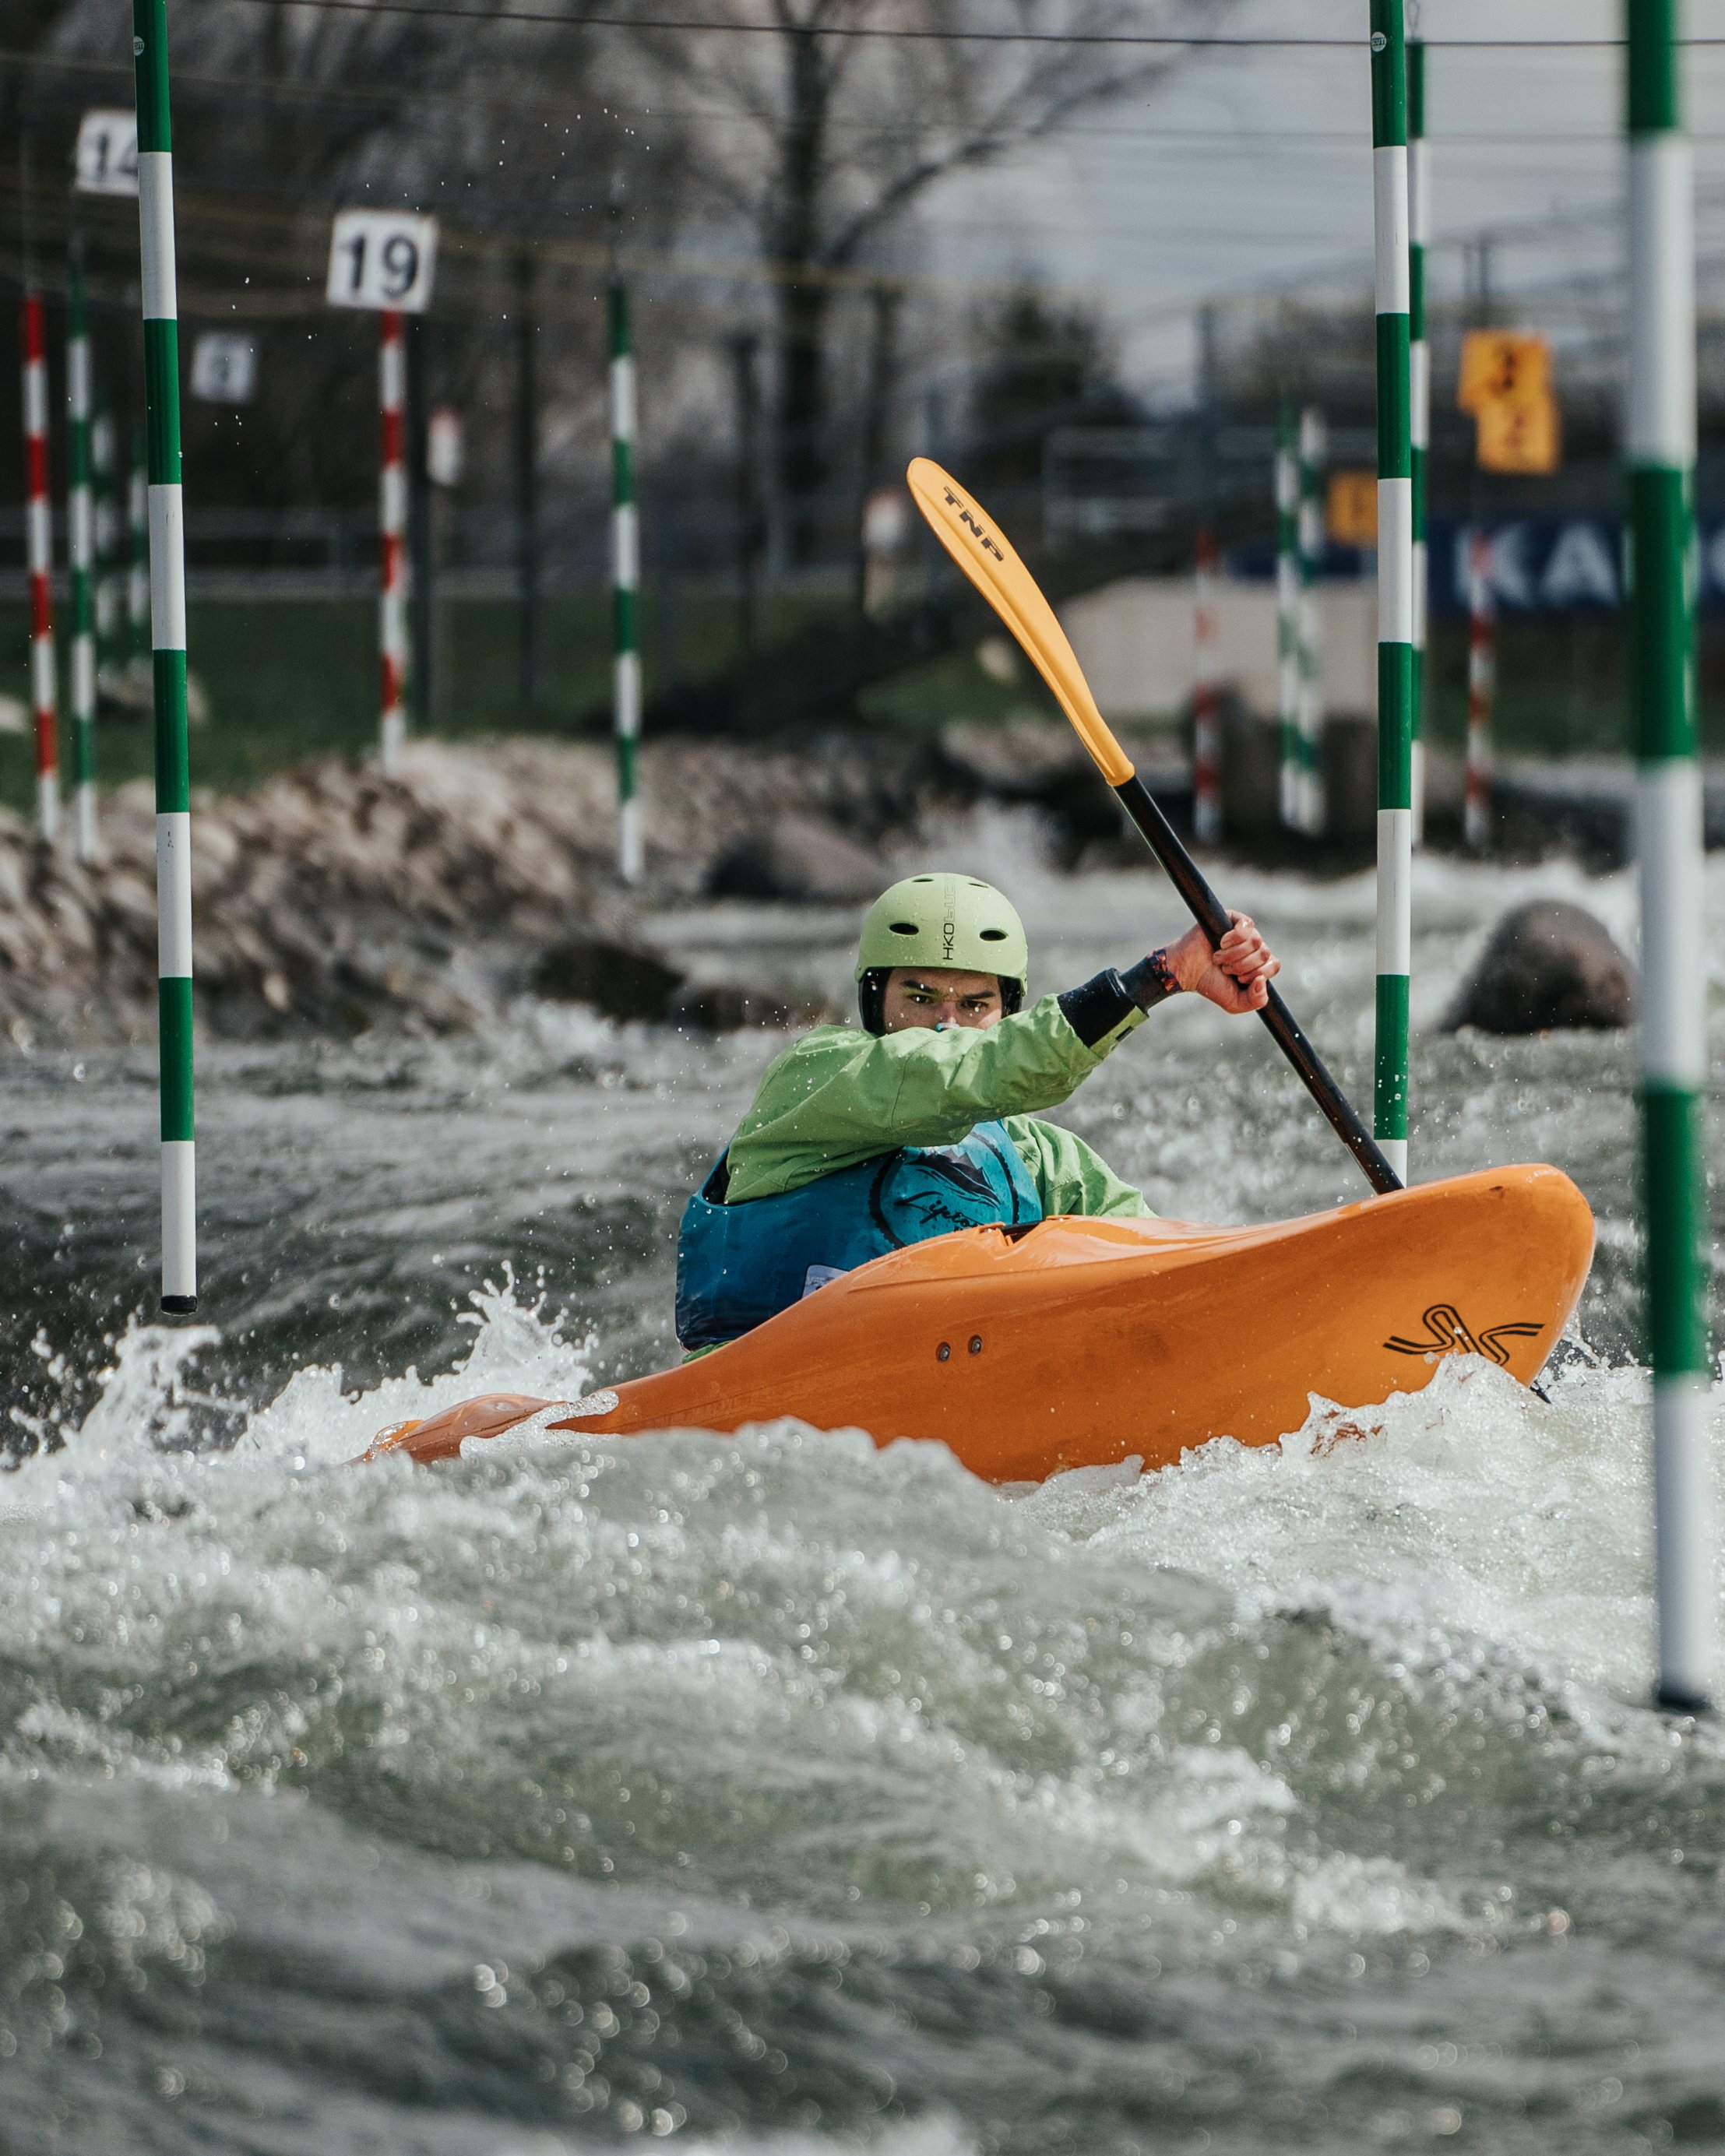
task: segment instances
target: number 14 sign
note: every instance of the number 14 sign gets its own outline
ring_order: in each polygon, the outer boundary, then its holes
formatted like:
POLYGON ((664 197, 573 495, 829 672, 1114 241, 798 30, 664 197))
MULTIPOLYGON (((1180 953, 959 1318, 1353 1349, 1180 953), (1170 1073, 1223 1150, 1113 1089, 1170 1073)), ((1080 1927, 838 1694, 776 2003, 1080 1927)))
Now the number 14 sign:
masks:
POLYGON ((332 305, 375 311, 424 311, 429 304, 435 263, 437 223, 435 218, 398 212, 349 209, 338 212, 333 224, 326 299, 332 305))

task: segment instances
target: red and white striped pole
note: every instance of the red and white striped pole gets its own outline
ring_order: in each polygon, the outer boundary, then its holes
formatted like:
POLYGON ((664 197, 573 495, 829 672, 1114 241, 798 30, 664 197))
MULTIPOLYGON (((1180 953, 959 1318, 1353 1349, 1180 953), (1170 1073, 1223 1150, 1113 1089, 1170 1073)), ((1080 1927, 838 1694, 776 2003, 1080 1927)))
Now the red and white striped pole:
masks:
POLYGON ((381 465, 380 495, 380 643, 381 768, 387 778, 397 775, 405 732, 404 691, 408 660, 405 572, 407 489, 404 461, 405 359, 402 316, 386 310, 380 314, 380 372, 381 465))
POLYGON ((1220 727, 1217 690, 1217 623, 1214 592, 1217 552, 1213 535, 1207 526, 1200 526, 1196 537, 1194 588, 1194 831, 1199 842, 1211 844, 1219 840, 1222 829, 1220 779, 1220 727))
POLYGON ((1469 534, 1468 585, 1470 618, 1467 727, 1464 822, 1465 843, 1472 850, 1482 850, 1488 842, 1491 812, 1491 727, 1495 691, 1495 607, 1489 572, 1490 545, 1483 530, 1475 526, 1469 534))
POLYGON ((27 289, 23 301, 23 390, 27 506, 27 554, 31 606, 31 675, 38 782, 38 827, 41 839, 51 845, 58 837, 59 816, 57 675, 53 622, 52 531, 48 453, 49 398, 44 309, 40 293, 27 289))

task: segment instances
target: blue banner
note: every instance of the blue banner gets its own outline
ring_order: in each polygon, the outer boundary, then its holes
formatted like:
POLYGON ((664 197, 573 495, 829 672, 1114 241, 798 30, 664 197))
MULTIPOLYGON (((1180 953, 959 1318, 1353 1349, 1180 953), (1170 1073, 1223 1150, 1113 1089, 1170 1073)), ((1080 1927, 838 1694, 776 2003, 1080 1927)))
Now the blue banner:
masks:
MULTIPOLYGON (((1605 516, 1547 517, 1485 523, 1488 549, 1486 575, 1499 612, 1613 610, 1623 603, 1625 583, 1622 519, 1605 516)), ((1429 531, 1430 606, 1433 613, 1466 612, 1468 553, 1471 526, 1434 519, 1429 531)), ((1703 519, 1698 533, 1698 598, 1702 604, 1725 603, 1725 518, 1703 519)))
MULTIPOLYGON (((1534 516, 1484 523, 1489 548, 1486 572, 1499 612, 1613 611, 1622 604, 1625 588, 1623 521, 1620 516, 1534 516)), ((1451 614, 1467 611, 1467 555, 1472 526, 1464 522, 1434 518, 1429 528, 1429 605, 1433 614, 1451 614)), ((1725 515, 1707 514, 1699 522, 1697 557, 1698 603, 1707 608, 1725 605, 1725 515)), ((1235 547, 1228 552, 1228 573, 1247 582, 1274 578, 1275 553, 1268 541, 1235 547)), ((1371 572, 1372 554, 1331 544, 1326 552, 1325 577, 1344 579, 1371 572)))

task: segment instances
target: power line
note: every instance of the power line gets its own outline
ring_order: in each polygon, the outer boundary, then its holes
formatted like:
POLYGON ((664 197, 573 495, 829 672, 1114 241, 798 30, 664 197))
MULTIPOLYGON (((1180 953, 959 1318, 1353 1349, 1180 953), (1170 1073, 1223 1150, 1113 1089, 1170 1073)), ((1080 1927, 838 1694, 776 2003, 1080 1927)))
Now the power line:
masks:
MULTIPOLYGON (((210 74, 187 69, 174 73, 175 93, 237 94, 285 109, 323 105, 363 110, 422 102, 458 102, 469 108, 476 101, 474 87, 379 84, 371 88, 296 81, 263 75, 210 74)), ((1219 146, 1235 152, 1263 143, 1369 151, 1360 130, 1273 126, 1163 127, 1069 126, 1060 129, 1058 141, 1111 142, 1128 146, 1219 146)), ((1543 131, 1532 134, 1506 129, 1433 131, 1428 137, 1437 146, 1500 146, 1529 155, 1548 148, 1621 146, 1619 129, 1543 131)), ((593 120, 773 126, 773 117, 717 107, 594 105, 593 120)), ((124 62, 32 53, 0 47, 0 64, 80 75, 104 75, 131 84, 131 69, 124 62)), ((920 139, 927 131, 839 116, 829 117, 827 126, 878 138, 920 139)), ((495 97, 514 113, 544 113, 568 120, 567 98, 532 98, 500 88, 495 97)), ((1725 144, 1725 131, 1690 130, 1688 139, 1696 144, 1725 144)), ((290 0, 290 4, 318 4, 318 0, 290 0)))
MULTIPOLYGON (((1368 49, 1364 38, 1260 35, 1180 35, 1171 33, 909 28, 850 24, 810 28, 803 33, 817 38, 893 41, 1114 47, 1179 50, 1334 50, 1364 54, 1368 49)), ((369 16, 382 14, 488 23, 512 22, 572 30, 603 28, 700 34, 753 34, 782 37, 790 33, 783 23, 729 20, 720 22, 601 15, 572 16, 508 8, 484 10, 429 4, 421 0, 290 0, 291 5, 369 16)), ((1621 50, 1622 40, 1610 38, 1461 38, 1425 39, 1429 50, 1508 51, 1621 50)), ((1680 41, 1692 47, 1725 46, 1725 38, 1694 38, 1680 41)), ((282 0, 248 0, 248 4, 277 7, 282 0)))

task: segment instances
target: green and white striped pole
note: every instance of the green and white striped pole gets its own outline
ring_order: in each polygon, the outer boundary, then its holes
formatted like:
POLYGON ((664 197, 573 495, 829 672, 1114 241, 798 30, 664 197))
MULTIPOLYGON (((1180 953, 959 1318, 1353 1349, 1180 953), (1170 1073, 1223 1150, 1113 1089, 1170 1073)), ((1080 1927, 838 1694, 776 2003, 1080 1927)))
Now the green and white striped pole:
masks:
POLYGON ((1414 690, 1414 598, 1409 367, 1409 284, 1405 59, 1401 0, 1369 0, 1373 151, 1378 476, 1378 774, 1376 1019, 1373 1136, 1404 1183, 1407 1158, 1412 830, 1411 788, 1414 690))
POLYGON ((1301 414, 1298 436, 1300 492, 1298 531, 1301 588, 1298 625, 1300 789, 1299 802, 1300 828, 1309 835, 1319 835, 1324 828, 1326 804, 1322 756, 1324 728, 1322 590, 1325 546, 1323 469, 1327 449, 1325 426, 1317 408, 1307 407, 1301 414))
POLYGON ((1690 1711, 1708 1703, 1716 1676, 1713 1496, 1709 1441, 1705 1093, 1707 1077, 1702 797, 1694 706, 1694 473, 1697 409, 1692 163, 1680 114, 1676 0, 1625 0, 1630 282, 1627 459, 1632 578, 1630 638, 1642 947, 1641 1046, 1646 1329, 1653 1373, 1653 1435, 1661 1703, 1690 1711))
POLYGON ((1430 167, 1425 130, 1425 47, 1422 40, 1409 40, 1407 48, 1407 86, 1410 459, 1414 593, 1411 780, 1412 842, 1415 848, 1423 843, 1425 780, 1423 732, 1428 601, 1427 495, 1430 377, 1425 298, 1426 250, 1430 235, 1430 167))
POLYGON ((162 1308, 187 1313, 197 1306, 190 833, 185 598, 176 271, 166 0, 133 0, 147 470, 147 498, 157 809, 159 1029, 162 1219, 162 1308))
POLYGON ((614 275, 608 293, 610 414, 613 461, 614 718, 618 772, 619 874, 626 883, 638 882, 644 869, 644 851, 636 768, 641 709, 641 678, 638 641, 639 536, 634 494, 635 382, 627 285, 620 275, 614 275))
POLYGON ((145 685, 150 673, 149 644, 150 598, 147 471, 145 429, 133 429, 128 480, 127 627, 126 673, 136 687, 145 685))
POLYGON ((1288 829, 1301 829, 1300 656, 1299 637, 1301 591, 1299 537, 1300 476, 1294 423, 1290 408, 1284 403, 1279 413, 1274 468, 1276 519, 1276 581, 1278 671, 1278 707, 1281 731, 1279 804, 1281 824, 1288 829))
POLYGON ((114 416, 104 385, 94 386, 90 439, 95 563, 94 613, 98 690, 112 683, 115 673, 118 618, 118 595, 116 588, 117 523, 115 494, 116 449, 114 416))
POLYGON ((74 233, 69 266, 67 307, 68 548, 71 601, 70 697, 74 841, 77 859, 86 865, 94 862, 97 852, 94 751, 96 691, 96 657, 94 612, 95 538, 91 476, 91 359, 86 316, 81 236, 74 233))

